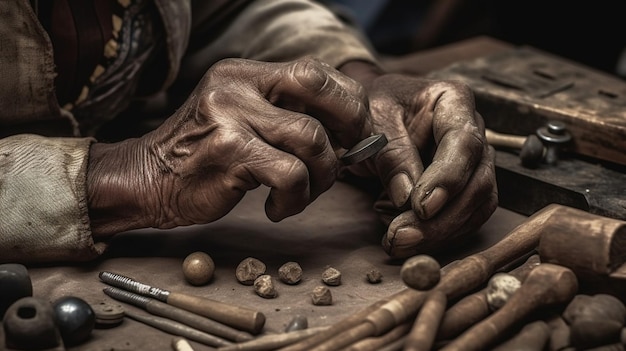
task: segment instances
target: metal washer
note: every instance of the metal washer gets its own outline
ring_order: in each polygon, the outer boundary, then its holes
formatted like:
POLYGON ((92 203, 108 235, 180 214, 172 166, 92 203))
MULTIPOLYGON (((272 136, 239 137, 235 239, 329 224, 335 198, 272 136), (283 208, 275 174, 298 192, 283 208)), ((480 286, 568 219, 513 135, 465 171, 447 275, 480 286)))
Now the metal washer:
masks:
POLYGON ((124 309, 121 305, 103 301, 98 303, 92 304, 90 305, 94 312, 97 325, 110 326, 122 323, 125 315, 124 309))

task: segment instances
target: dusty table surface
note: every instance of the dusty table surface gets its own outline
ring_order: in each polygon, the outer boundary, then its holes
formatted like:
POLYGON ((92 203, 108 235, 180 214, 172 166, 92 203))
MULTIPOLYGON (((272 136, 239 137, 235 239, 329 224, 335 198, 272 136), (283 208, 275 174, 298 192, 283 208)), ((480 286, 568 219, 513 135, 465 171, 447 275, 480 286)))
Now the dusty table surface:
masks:
MULTIPOLYGON (((366 192, 349 184, 338 182, 302 213, 278 223, 266 219, 263 209, 268 190, 261 188, 248 193, 242 202, 228 215, 214 223, 167 230, 140 230, 118 234, 113 241, 107 256, 95 262, 76 265, 34 266, 28 267, 33 284, 33 295, 52 301, 67 295, 80 297, 90 303, 120 303, 124 308, 147 314, 144 310, 113 300, 104 294, 102 289, 108 286, 97 277, 100 271, 108 271, 121 274, 150 285, 174 292, 188 293, 259 310, 265 314, 266 320, 262 333, 283 331, 288 322, 296 315, 306 315, 310 327, 330 325, 376 302, 406 288, 399 276, 401 262, 390 261, 380 244, 384 229, 372 207, 374 198, 366 192), (262 298, 255 293, 252 287, 240 284, 234 274, 237 264, 246 257, 255 257, 267 264, 267 273, 274 277, 279 296, 272 299, 262 298), (204 251, 212 257, 216 265, 214 279, 204 286, 193 286, 185 281, 182 271, 182 263, 187 254, 196 251, 204 251), (321 273, 328 265, 342 271, 342 285, 330 287, 333 298, 332 306, 314 306, 309 295, 315 286, 322 285, 321 273), (303 267, 303 279, 298 285, 288 285, 278 281, 278 268, 287 261, 297 261, 303 267), (379 284, 371 284, 366 279, 366 273, 372 269, 378 269, 384 276, 379 284)), ((122 325, 107 329, 94 329, 89 341, 67 350, 169 350, 173 336, 125 317, 122 325)), ((499 208, 488 222, 463 247, 453 247, 443 256, 438 257, 443 265, 450 260, 463 257, 491 245, 527 217, 499 208)), ((194 350, 212 350, 213 348, 191 341, 194 350)))

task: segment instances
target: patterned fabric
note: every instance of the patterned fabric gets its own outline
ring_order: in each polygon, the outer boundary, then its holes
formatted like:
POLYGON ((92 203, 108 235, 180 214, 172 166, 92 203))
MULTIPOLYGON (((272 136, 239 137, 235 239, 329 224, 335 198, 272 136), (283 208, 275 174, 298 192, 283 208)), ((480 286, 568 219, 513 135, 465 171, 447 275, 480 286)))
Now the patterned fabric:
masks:
POLYGON ((102 58, 93 71, 87 83, 80 89, 80 93, 74 102, 64 105, 64 109, 71 111, 80 125, 83 135, 92 135, 98 127, 115 116, 128 105, 130 97, 135 95, 143 69, 147 66, 157 51, 164 35, 163 27, 156 6, 152 0, 116 0, 112 8, 112 38, 105 43, 102 58))

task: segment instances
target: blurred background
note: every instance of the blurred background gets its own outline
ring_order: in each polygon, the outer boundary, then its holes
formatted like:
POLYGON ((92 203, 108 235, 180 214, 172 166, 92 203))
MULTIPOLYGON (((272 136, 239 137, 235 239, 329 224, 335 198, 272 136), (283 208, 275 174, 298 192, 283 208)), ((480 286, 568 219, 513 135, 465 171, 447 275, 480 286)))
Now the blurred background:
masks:
POLYGON ((330 8, 341 17, 359 27, 368 37, 374 47, 380 54, 393 56, 406 54, 481 35, 486 35, 516 45, 529 45, 626 79, 626 0, 568 1, 511 0, 507 1, 495 0, 317 0, 330 8))

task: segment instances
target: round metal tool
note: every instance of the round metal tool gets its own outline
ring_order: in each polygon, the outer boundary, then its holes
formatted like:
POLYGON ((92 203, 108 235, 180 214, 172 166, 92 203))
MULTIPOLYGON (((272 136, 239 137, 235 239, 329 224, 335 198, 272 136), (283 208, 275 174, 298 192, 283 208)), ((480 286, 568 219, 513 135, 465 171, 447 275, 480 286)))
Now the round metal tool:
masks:
POLYGON ((382 149, 388 142, 387 137, 383 134, 378 134, 370 136, 364 139, 358 143, 352 148, 345 153, 341 158, 345 165, 349 165, 358 163, 374 155, 382 149))
POLYGON ((92 308, 95 314, 96 319, 96 326, 101 328, 104 327, 111 327, 122 323, 125 315, 122 305, 105 302, 101 302, 99 303, 91 304, 91 308, 92 308))

